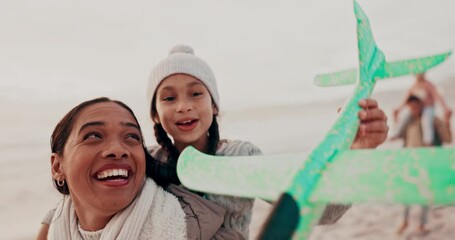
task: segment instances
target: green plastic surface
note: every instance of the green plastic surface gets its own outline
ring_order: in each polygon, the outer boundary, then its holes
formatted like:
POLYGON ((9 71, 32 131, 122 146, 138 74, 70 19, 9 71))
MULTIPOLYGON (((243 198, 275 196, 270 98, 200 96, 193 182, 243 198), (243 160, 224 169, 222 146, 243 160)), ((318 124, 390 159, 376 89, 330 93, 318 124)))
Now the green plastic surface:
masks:
POLYGON ((236 156, 215 156, 202 153, 192 147, 188 147, 181 153, 181 157, 178 162, 178 174, 180 181, 187 187, 199 191, 220 194, 255 198, 255 197, 271 201, 277 200, 280 194, 284 192, 301 164, 301 160, 306 158, 307 154, 300 154, 256 156, 246 156, 242 157, 236 156))
POLYGON ((311 197, 311 201, 318 202, 356 203, 369 202, 433 205, 449 205, 455 203, 455 149, 433 148, 406 148, 394 150, 360 150, 344 151, 337 155, 333 162, 328 165, 318 184, 315 191, 311 197))

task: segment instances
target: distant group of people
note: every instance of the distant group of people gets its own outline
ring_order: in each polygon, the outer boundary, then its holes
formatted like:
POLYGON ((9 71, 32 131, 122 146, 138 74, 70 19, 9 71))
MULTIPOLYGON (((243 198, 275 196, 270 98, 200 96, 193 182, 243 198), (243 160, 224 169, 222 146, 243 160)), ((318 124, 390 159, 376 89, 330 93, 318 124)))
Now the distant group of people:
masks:
MULTIPOLYGON (((408 91, 403 102, 398 108, 394 110, 394 120, 396 124, 396 129, 391 139, 395 140, 400 138, 404 140, 404 147, 408 148, 437 146, 441 146, 446 143, 451 143, 452 139, 451 128, 450 123, 452 112, 444 99, 438 92, 434 84, 427 80, 424 73, 416 75, 415 82, 408 91), (440 103, 444 111, 444 117, 441 119, 435 115, 435 104, 437 100, 440 103)), ((419 233, 425 233, 429 231, 425 226, 427 222, 429 209, 428 206, 421 206, 420 219, 418 229, 419 233)), ((398 230, 398 234, 402 234, 405 231, 409 224, 410 207, 405 205, 403 220, 398 230)))
MULTIPOLYGON (((181 185, 176 169, 179 154, 189 145, 205 153, 213 155, 244 156, 261 154, 261 150, 249 142, 221 139, 217 119, 220 108, 220 100, 215 76, 207 63, 195 55, 191 46, 179 45, 171 49, 169 55, 154 67, 149 78, 147 92, 150 117, 154 124, 154 135, 158 145, 147 147, 139 124, 132 110, 124 103, 106 98, 98 98, 86 101, 71 109, 60 121, 55 128, 51 138, 51 171, 55 188, 65 197, 46 215, 37 239, 158 239, 248 239, 252 212, 253 199, 234 197, 191 191, 181 185)), ((450 118, 451 112, 432 84, 425 80, 424 75, 418 75, 416 84, 412 87, 405 102, 399 109, 408 112, 400 115, 398 130, 394 138, 404 137, 406 147, 431 146, 438 139, 443 142, 448 140, 440 135, 434 137, 434 124, 439 121, 434 119, 434 102, 440 100, 446 111, 446 123, 450 118)), ((375 148, 386 140, 388 129, 386 117, 375 100, 365 99, 358 102, 362 109, 359 113, 360 127, 351 148, 375 148)), ((347 206, 332 205, 328 207, 321 223, 333 223, 347 210, 347 206)), ((398 109, 394 115, 398 117, 398 109)))
POLYGON ((415 135, 414 139, 419 139, 422 143, 411 143, 411 145, 406 145, 406 147, 416 147, 440 145, 440 140, 441 134, 445 135, 445 132, 436 132, 441 125, 441 120, 444 125, 449 124, 452 113, 445 100, 438 92, 434 84, 427 80, 424 73, 416 74, 416 79, 414 84, 410 88, 406 94, 403 103, 397 108, 393 112, 394 119, 397 124, 395 133, 392 137, 392 139, 397 139, 401 137, 405 137, 407 131, 413 122, 417 121, 421 122, 420 126, 421 136, 415 135), (442 119, 436 118, 435 111, 435 105, 438 100, 444 111, 444 118, 442 119))

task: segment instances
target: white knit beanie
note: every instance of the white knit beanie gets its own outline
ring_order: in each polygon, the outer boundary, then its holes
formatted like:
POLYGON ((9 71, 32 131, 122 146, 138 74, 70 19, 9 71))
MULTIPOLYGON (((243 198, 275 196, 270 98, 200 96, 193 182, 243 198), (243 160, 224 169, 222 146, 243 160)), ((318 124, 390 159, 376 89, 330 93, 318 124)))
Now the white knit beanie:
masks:
POLYGON ((163 80, 171 75, 180 73, 190 75, 198 79, 203 83, 210 93, 216 107, 219 111, 219 98, 215 76, 206 62, 200 58, 194 55, 194 51, 190 46, 182 45, 177 45, 170 50, 169 55, 155 66, 150 75, 148 81, 147 96, 150 107, 149 109, 151 110, 152 101, 158 87, 163 80))

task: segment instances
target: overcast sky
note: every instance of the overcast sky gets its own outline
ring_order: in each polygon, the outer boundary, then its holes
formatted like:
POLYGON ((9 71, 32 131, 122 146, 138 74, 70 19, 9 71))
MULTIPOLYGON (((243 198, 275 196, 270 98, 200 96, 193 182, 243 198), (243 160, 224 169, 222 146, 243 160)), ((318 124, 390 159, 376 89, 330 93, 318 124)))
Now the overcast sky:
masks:
MULTIPOLYGON (((239 106, 269 104, 304 100, 315 95, 312 80, 315 74, 351 67, 357 65, 356 52, 355 23, 351 0, 271 1, 154 1, 84 0, 74 1, 46 0, 34 1, 14 0, 8 1, 0 0, 0 92, 2 96, 20 101, 36 101, 69 98, 84 100, 89 97, 105 95, 127 101, 145 101, 146 80, 151 69, 175 44, 185 43, 194 47, 196 53, 211 65, 219 82, 222 106, 229 108, 239 106)), ((455 0, 388 0, 374 1, 360 0, 359 4, 363 7, 370 19, 377 42, 388 58, 393 60, 445 51, 453 48, 455 43, 455 0)), ((455 76, 453 56, 446 65, 441 66, 435 74, 439 78, 455 76)))

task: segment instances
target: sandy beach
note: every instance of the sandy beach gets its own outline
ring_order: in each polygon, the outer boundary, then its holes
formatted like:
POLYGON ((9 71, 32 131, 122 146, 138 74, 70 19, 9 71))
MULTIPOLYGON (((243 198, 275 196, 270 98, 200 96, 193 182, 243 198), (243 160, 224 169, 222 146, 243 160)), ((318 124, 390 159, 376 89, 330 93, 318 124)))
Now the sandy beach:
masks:
MULTIPOLYGON (((0 199, 0 230, 3 239, 33 239, 46 212, 62 198, 53 187, 51 182, 49 156, 49 137, 54 126, 62 115, 79 101, 70 99, 66 102, 47 102, 43 101, 32 103, 3 99, 0 103, 3 110, 1 130, 5 138, 0 146, 3 156, 1 163, 0 188, 2 192, 0 199)), ((253 142, 267 154, 296 152, 309 150, 316 145, 336 118, 336 109, 344 103, 345 98, 334 101, 307 104, 222 112, 221 117, 221 134, 226 138, 247 140, 253 142)), ((418 216, 418 207, 411 212, 412 220, 408 229, 403 235, 397 236, 395 232, 399 225, 402 212, 402 206, 387 206, 363 204, 354 206, 335 225, 315 227, 311 240, 338 239, 452 239, 455 234, 455 207, 431 207, 428 227, 430 231, 425 237, 417 234, 415 229, 418 216)), ((393 108, 402 98, 403 90, 377 91, 373 96, 389 116, 393 108)), ((258 200, 254 210, 253 223, 251 227, 251 236, 253 240, 271 207, 265 202, 258 200)), ((137 112, 147 140, 152 144, 151 125, 147 116, 141 108, 145 109, 145 104, 125 101, 137 112)), ((455 79, 446 79, 437 83, 442 88, 450 106, 455 107, 455 79)), ((386 142, 379 148, 400 148, 401 142, 386 142)), ((389 126, 394 126, 389 119, 389 126)), ((402 79, 407 82, 412 79, 402 79)), ((453 142, 449 147, 454 147, 453 142)))

